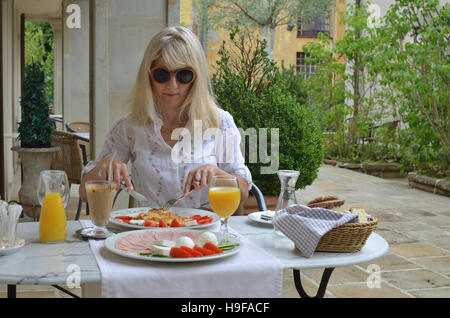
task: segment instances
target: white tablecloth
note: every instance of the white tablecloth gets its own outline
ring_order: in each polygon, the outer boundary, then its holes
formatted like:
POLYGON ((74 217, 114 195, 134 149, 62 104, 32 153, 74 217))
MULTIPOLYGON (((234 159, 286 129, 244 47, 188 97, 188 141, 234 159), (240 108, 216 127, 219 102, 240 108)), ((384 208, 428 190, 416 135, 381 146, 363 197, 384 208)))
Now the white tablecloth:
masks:
MULTIPOLYGON (((260 297, 264 298, 281 297, 282 281, 283 270, 280 261, 246 238, 238 234, 242 244, 240 251, 232 256, 211 261, 187 263, 165 263, 135 260, 120 256, 110 252, 104 246, 104 240, 89 240, 90 246, 99 267, 102 279, 101 284, 101 297, 159 297, 168 298, 172 297, 209 298, 223 298, 227 297, 242 298, 260 297)), ((89 220, 81 220, 83 227, 92 226, 89 220)), ((208 231, 217 231, 217 227, 207 228, 208 231)))

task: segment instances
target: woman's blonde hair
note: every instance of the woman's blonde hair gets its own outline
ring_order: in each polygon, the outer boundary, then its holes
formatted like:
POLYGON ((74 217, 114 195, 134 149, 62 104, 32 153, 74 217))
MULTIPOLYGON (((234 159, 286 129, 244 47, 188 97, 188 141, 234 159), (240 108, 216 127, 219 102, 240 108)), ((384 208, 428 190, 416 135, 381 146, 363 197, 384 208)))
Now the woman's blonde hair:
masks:
POLYGON ((218 111, 216 110, 217 104, 214 97, 210 79, 205 55, 201 45, 197 37, 193 32, 186 28, 181 26, 167 27, 154 36, 147 47, 138 72, 135 84, 128 98, 128 102, 130 105, 132 117, 140 124, 146 124, 150 122, 156 123, 162 125, 162 119, 154 99, 149 76, 149 71, 154 61, 161 57, 167 65, 174 69, 178 69, 188 67, 194 70, 196 76, 184 103, 181 107, 180 116, 185 112, 189 116, 187 127, 193 130, 194 120, 202 120, 203 129, 219 127, 218 111))

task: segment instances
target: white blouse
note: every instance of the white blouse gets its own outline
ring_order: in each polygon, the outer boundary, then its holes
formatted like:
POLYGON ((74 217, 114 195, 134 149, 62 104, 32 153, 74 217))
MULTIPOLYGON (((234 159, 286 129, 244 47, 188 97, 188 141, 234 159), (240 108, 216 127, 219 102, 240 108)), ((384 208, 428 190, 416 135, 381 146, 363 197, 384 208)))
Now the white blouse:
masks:
MULTIPOLYGON (((139 192, 160 205, 164 204, 167 200, 182 196, 188 173, 192 170, 206 164, 213 164, 228 173, 240 176, 246 180, 250 188, 252 180, 250 172, 245 165, 240 146, 241 137, 232 117, 227 111, 217 108, 220 120, 220 125, 218 129, 209 129, 203 131, 195 125, 193 135, 185 128, 179 128, 172 133, 172 137, 178 137, 178 141, 172 148, 165 142, 160 133, 161 125, 153 123, 146 126, 139 126, 126 116, 117 121, 107 136, 103 149, 97 159, 88 163, 83 170, 83 174, 88 172, 95 167, 100 159, 110 155, 115 151, 118 159, 125 163, 131 160, 132 166, 130 173, 135 190, 139 192)), ((203 187, 199 192, 195 191, 179 202, 176 206, 197 208, 208 203, 208 187, 203 187)), ((201 128, 201 121, 195 123, 201 128)))

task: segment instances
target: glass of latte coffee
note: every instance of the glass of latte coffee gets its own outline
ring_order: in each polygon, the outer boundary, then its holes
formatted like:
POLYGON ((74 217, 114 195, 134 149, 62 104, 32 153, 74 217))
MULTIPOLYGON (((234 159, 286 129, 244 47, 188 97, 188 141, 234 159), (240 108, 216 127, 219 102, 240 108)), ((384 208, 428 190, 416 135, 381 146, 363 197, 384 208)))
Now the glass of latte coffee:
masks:
POLYGON ((89 229, 90 233, 84 233, 90 236, 107 236, 111 233, 106 229, 106 225, 110 217, 114 196, 116 189, 116 182, 113 181, 97 180, 86 181, 86 190, 90 212, 91 220, 95 227, 89 229))

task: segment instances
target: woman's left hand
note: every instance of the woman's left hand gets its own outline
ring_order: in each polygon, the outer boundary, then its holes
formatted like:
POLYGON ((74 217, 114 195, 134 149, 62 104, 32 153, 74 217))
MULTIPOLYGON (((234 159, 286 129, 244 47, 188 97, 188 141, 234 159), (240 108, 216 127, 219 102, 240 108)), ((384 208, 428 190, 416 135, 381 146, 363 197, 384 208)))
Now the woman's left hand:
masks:
POLYGON ((190 171, 188 175, 184 190, 184 197, 189 193, 189 191, 193 189, 199 192, 201 188, 210 184, 211 178, 216 175, 222 174, 223 175, 227 175, 229 174, 219 168, 215 165, 210 164, 206 164, 190 171))

